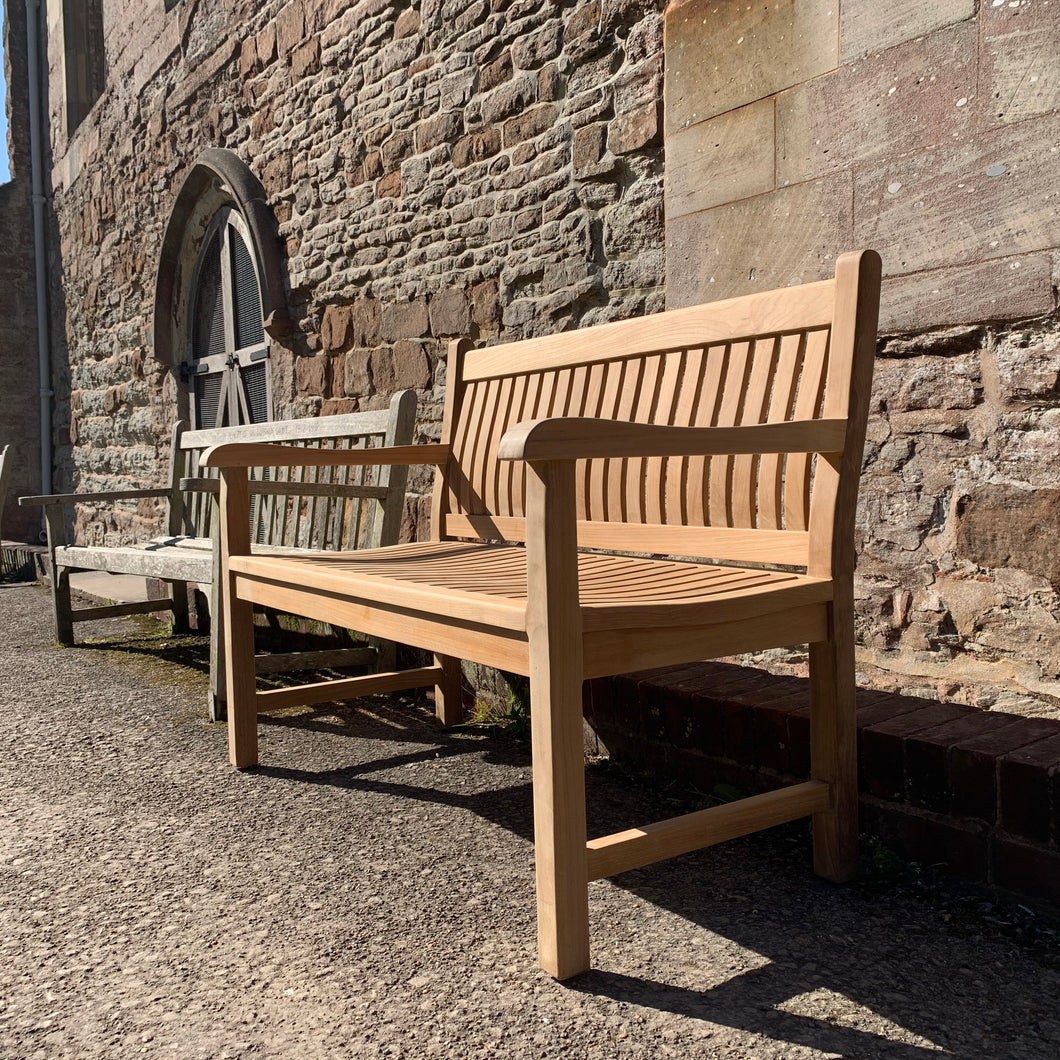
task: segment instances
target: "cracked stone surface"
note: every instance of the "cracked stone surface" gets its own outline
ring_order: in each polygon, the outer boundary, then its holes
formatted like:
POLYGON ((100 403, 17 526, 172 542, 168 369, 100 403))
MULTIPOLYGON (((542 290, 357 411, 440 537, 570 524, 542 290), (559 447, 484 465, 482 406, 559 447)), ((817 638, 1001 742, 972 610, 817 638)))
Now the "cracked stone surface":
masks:
MULTIPOLYGON (((805 825, 753 837, 590 886, 595 970, 561 985, 535 964, 529 749, 511 737, 439 730, 425 703, 393 696, 263 720, 262 767, 242 774, 226 765, 224 729, 205 720, 205 674, 194 663, 160 659, 128 619, 96 627, 100 643, 63 650, 52 645, 48 597, 36 586, 0 588, 0 1056, 8 1060, 47 1058, 397 1057, 890 1058, 1050 1058, 1060 1054, 1056 937, 1039 917, 1035 932, 1009 930, 990 897, 921 891, 904 875, 836 888, 812 876, 805 825)), ((677 797, 601 763, 589 769, 590 828, 602 832, 679 812, 677 797)))

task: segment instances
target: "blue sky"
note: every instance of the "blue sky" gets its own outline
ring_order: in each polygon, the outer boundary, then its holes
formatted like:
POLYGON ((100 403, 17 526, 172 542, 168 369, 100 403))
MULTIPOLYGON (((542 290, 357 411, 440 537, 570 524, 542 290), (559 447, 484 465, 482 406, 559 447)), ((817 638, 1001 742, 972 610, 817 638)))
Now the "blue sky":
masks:
POLYGON ((3 37, 3 6, 0 4, 0 183, 6 182, 10 180, 9 162, 7 140, 6 89, 3 71, 2 41, 3 37))

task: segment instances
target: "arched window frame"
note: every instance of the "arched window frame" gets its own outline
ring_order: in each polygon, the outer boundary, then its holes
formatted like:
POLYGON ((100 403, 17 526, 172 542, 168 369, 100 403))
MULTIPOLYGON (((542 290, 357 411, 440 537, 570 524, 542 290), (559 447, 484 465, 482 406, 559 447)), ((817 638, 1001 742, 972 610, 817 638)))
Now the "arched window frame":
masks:
POLYGON ((239 211, 231 204, 218 209, 206 228, 192 277, 188 302, 187 337, 181 373, 188 382, 192 427, 207 428, 268 420, 273 416, 271 374, 269 367, 270 339, 264 328, 260 273, 252 251, 253 244, 250 230, 239 211), (215 240, 219 241, 219 274, 217 281, 221 298, 222 348, 213 353, 202 349, 197 331, 200 326, 199 301, 205 281, 204 274, 215 240), (236 304, 250 293, 236 274, 238 245, 255 282, 250 304, 236 304), (243 312, 253 306, 255 312, 250 341, 243 342, 243 312))
MULTIPOLYGON (((260 181, 234 152, 211 147, 203 151, 187 173, 173 203, 161 245, 156 275, 154 312, 150 336, 157 359, 170 368, 176 385, 176 414, 187 421, 193 419, 189 390, 181 376, 187 374, 194 299, 203 250, 212 227, 226 208, 232 210, 257 273, 264 331, 269 340, 284 340, 291 330, 284 259, 275 219, 260 181)), ((269 357, 262 361, 270 389, 272 383, 269 357)))

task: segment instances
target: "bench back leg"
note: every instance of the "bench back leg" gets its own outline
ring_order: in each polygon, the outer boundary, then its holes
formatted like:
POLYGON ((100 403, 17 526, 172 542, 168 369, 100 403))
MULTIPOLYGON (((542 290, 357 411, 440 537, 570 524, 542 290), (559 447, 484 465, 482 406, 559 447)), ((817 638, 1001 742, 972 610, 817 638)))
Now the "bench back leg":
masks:
POLYGON ((447 727, 459 724, 463 719, 462 692, 462 672, 460 660, 451 656, 435 655, 435 664, 442 668, 442 678, 435 687, 435 709, 437 718, 447 727))
POLYGON ((56 561, 56 553, 58 548, 66 544, 66 534, 63 507, 56 504, 47 504, 44 511, 47 534, 47 544, 52 593, 53 608, 56 630, 56 639, 59 644, 66 646, 73 646, 75 642, 73 629, 72 608, 70 593, 69 570, 64 567, 59 567, 56 561))
POLYGON ((175 634, 186 634, 190 631, 189 616, 189 605, 188 584, 183 581, 169 582, 170 595, 172 602, 172 629, 175 634))

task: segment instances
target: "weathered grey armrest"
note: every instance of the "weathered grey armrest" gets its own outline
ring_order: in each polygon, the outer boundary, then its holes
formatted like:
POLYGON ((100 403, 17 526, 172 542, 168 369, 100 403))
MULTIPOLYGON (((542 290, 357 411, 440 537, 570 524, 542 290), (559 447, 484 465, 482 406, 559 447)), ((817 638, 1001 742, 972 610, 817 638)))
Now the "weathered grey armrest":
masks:
POLYGON ((215 494, 219 493, 220 484, 220 480, 216 478, 185 477, 180 479, 180 490, 186 492, 199 492, 215 494))
POLYGON ((19 497, 19 506, 47 506, 61 504, 93 503, 150 498, 162 498, 170 496, 167 489, 155 488, 118 491, 109 491, 94 493, 78 493, 25 496, 19 497))

